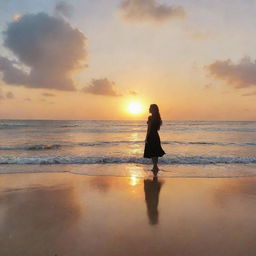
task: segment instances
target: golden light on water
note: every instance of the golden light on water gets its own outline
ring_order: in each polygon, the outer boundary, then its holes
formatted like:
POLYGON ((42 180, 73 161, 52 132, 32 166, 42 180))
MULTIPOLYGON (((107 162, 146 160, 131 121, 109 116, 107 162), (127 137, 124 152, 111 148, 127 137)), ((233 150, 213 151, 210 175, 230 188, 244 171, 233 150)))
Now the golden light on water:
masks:
POLYGON ((138 183, 138 178, 135 176, 131 176, 130 179, 130 185, 133 186, 137 185, 138 183))
POLYGON ((142 104, 140 102, 136 101, 132 102, 128 105, 128 111, 132 114, 136 114, 134 115, 139 114, 142 112, 142 104))

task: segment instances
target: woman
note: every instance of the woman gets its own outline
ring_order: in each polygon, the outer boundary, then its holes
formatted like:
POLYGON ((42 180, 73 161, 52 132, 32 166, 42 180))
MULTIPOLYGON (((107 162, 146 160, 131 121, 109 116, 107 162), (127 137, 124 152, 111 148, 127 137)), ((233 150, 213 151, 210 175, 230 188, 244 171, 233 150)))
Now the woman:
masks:
POLYGON ((144 158, 151 158, 153 163, 153 167, 152 171, 156 176, 159 170, 157 163, 158 165, 158 157, 162 157, 165 153, 161 146, 160 138, 158 133, 158 129, 159 131, 162 124, 161 116, 160 115, 158 106, 155 104, 151 104, 149 110, 150 114, 152 115, 148 117, 148 121, 147 122, 148 126, 147 133, 145 141, 144 158))

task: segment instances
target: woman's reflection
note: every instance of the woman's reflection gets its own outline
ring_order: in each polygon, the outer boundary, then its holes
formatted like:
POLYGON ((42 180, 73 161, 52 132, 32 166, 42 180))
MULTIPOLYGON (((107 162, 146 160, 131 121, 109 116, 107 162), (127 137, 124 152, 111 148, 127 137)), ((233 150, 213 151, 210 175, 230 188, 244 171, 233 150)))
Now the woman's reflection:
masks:
POLYGON ((155 225, 158 224, 158 214, 159 216, 158 210, 159 194, 163 183, 158 181, 158 177, 156 176, 152 178, 154 179, 153 180, 149 179, 144 180, 144 184, 145 198, 147 206, 147 211, 149 219, 151 225, 155 225))

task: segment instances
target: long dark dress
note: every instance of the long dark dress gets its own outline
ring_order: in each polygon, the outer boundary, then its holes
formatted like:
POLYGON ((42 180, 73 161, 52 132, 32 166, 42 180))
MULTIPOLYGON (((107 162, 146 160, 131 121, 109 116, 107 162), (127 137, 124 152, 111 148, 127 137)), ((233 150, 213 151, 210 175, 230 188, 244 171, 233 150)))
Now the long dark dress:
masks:
POLYGON ((148 130, 149 132, 147 137, 147 141, 145 144, 144 154, 144 158, 161 157, 165 154, 164 150, 162 149, 161 144, 160 138, 158 132, 158 127, 159 127, 158 123, 153 120, 151 116, 149 116, 147 124, 148 124, 148 130))

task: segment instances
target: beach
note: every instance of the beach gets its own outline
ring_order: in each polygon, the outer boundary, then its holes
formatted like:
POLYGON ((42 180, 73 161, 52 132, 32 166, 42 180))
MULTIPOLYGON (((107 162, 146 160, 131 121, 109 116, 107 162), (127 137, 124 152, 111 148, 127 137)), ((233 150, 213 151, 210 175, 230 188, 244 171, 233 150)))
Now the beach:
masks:
POLYGON ((40 256, 53 255, 63 256, 68 255, 108 255, 216 255, 248 255, 255 255, 256 247, 254 240, 256 227, 255 205, 256 185, 256 178, 168 178, 160 177, 154 180, 150 173, 143 178, 136 177, 90 176, 67 173, 22 173, 18 174, 0 174, 0 256, 27 255, 36 255, 40 256))
POLYGON ((255 202, 256 188, 256 122, 169 121, 165 121, 160 131, 162 146, 167 155, 159 159, 160 171, 157 178, 153 178, 151 160, 143 158, 146 123, 142 121, 63 121, 41 120, 0 120, 0 204, 0 256, 7 256, 102 256, 143 256, 167 256, 171 255, 184 256, 228 256, 255 255, 256 206, 255 202))

